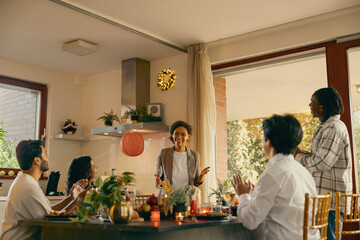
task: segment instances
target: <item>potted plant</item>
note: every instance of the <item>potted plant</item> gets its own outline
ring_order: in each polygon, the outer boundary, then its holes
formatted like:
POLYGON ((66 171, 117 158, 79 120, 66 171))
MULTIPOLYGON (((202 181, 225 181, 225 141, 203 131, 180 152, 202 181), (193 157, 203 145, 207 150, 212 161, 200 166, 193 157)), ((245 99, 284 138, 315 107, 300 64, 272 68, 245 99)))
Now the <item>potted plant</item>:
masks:
POLYGON ((127 106, 129 110, 125 111, 124 114, 124 118, 128 119, 130 116, 131 123, 135 123, 139 122, 139 117, 141 114, 141 110, 130 108, 132 107, 127 106))
POLYGON ((113 125, 113 121, 117 121, 117 122, 121 123, 119 117, 118 118, 117 114, 114 114, 112 108, 111 111, 109 113, 105 113, 104 111, 104 115, 98 118, 97 120, 102 120, 104 121, 104 125, 107 127, 109 127, 113 125))
POLYGON ((189 197, 188 192, 190 188, 189 184, 176 189, 172 189, 170 183, 166 183, 165 181, 162 181, 162 186, 167 196, 163 201, 164 206, 166 214, 169 210, 171 212, 169 213, 183 212, 187 212, 187 208, 189 204, 189 197))
POLYGON ((74 120, 73 122, 71 119, 67 119, 63 124, 62 129, 65 134, 69 134, 70 135, 75 133, 77 129, 77 126, 74 120))
POLYGON ((127 119, 130 117, 131 123, 142 122, 161 122, 162 120, 162 118, 151 114, 147 114, 145 109, 134 109, 128 106, 127 106, 129 110, 125 111, 123 116, 126 120, 127 119))
POLYGON ((131 215, 130 206, 127 204, 125 196, 125 187, 132 184, 135 180, 134 173, 130 172, 123 172, 121 176, 111 176, 102 182, 101 177, 98 177, 95 182, 96 189, 88 193, 83 201, 79 201, 79 205, 77 208, 78 217, 71 220, 78 222, 88 222, 91 216, 95 215, 98 211, 102 212, 102 215, 108 215, 110 219, 113 223, 128 223, 130 219, 131 215))

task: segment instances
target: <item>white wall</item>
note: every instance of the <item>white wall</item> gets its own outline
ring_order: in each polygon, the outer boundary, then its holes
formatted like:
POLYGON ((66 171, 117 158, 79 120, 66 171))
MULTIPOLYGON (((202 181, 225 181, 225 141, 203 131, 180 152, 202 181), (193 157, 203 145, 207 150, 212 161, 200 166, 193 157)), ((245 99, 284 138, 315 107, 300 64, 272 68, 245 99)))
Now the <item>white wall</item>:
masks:
MULTIPOLYGON (((154 178, 154 172, 156 164, 156 159, 161 149, 171 145, 168 132, 167 133, 154 134, 144 135, 145 143, 144 153, 137 157, 127 157, 121 152, 120 145, 120 138, 109 137, 91 136, 91 141, 83 142, 82 154, 90 155, 98 166, 99 175, 110 174, 112 168, 115 168, 118 175, 125 171, 130 171, 134 172, 137 180, 136 187, 139 194, 145 194, 156 193, 154 178)), ((187 54, 183 54, 178 56, 151 62, 150 67, 150 103, 164 103, 164 124, 169 125, 173 122, 181 119, 186 121, 186 99, 187 77, 187 54), (163 92, 157 86, 157 74, 165 68, 170 68, 175 71, 177 78, 175 86, 168 91, 163 92)), ((95 120, 105 112, 108 112, 111 107, 120 118, 121 104, 121 69, 89 77, 87 82, 84 86, 83 103, 83 121, 86 128, 86 136, 90 133, 91 128, 103 127, 103 122, 95 120)))

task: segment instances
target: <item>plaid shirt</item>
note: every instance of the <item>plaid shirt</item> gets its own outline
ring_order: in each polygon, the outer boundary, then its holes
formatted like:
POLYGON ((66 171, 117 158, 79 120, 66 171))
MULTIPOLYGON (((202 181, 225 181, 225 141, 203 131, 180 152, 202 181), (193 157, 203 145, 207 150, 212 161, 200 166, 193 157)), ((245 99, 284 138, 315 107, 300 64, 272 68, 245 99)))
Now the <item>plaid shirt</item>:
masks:
MULTIPOLYGON (((319 125, 314 134, 311 147, 311 152, 302 151, 296 155, 295 159, 308 169, 313 175, 317 188, 318 194, 325 194, 330 191, 332 195, 331 206, 331 210, 335 209, 335 192, 348 193, 352 193, 352 167, 350 143, 349 135, 345 124, 340 119, 340 115, 335 115, 319 125)), ((343 212, 344 206, 344 202, 339 203, 343 212)))

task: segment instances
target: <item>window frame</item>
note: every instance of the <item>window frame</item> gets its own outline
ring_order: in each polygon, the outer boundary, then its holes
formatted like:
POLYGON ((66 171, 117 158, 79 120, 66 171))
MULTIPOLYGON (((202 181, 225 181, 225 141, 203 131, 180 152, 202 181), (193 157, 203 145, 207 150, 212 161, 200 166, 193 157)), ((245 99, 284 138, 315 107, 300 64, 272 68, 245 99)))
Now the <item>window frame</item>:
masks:
MULTIPOLYGON (((351 146, 352 162, 352 166, 356 166, 354 155, 354 149, 352 133, 350 89, 348 75, 347 50, 350 48, 360 46, 360 39, 353 40, 339 43, 336 40, 319 43, 311 45, 263 55, 244 59, 237 60, 225 63, 211 65, 211 69, 216 77, 216 71, 232 68, 251 63, 259 62, 288 55, 321 48, 325 48, 326 63, 327 71, 327 78, 328 86, 336 88, 342 98, 344 106, 344 112, 341 116, 341 119, 347 127, 349 134, 351 146)), ((352 173, 353 193, 358 193, 357 174, 356 167, 352 167, 352 173)))
MULTIPOLYGON (((45 137, 46 119, 47 96, 47 86, 43 84, 22 80, 17 79, 0 75, 0 83, 15 86, 26 88, 39 91, 41 96, 40 106, 39 123, 39 132, 38 139, 41 139, 45 137)), ((5 170, 3 171, 7 172, 15 169, 1 168, 0 169, 1 170, 5 170)), ((6 179, 10 179, 14 177, 11 177, 7 176, 6 179)), ((4 177, 1 177, 0 179, 4 179, 4 177)))

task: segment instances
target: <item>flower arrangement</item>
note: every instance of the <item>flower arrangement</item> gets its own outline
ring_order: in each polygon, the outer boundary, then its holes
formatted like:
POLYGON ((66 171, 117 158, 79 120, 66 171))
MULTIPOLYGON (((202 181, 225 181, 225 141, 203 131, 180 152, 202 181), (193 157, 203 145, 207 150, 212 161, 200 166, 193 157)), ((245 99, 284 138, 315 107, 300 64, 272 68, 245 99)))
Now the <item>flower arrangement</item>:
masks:
POLYGON ((97 120, 102 120, 104 121, 104 125, 107 127, 112 126, 114 121, 116 121, 120 123, 122 122, 120 120, 116 113, 115 115, 113 112, 113 109, 110 109, 112 110, 108 113, 105 113, 104 111, 104 115, 98 118, 97 120))
POLYGON ((158 75, 157 84, 159 88, 163 91, 166 91, 170 89, 170 88, 174 86, 176 78, 175 72, 169 68, 162 70, 158 75), (168 74, 169 75, 169 79, 168 82, 165 82, 165 78, 168 74))
POLYGON ((183 205, 188 206, 189 202, 189 197, 188 192, 190 188, 189 184, 176 189, 172 189, 169 180, 167 181, 169 182, 162 181, 161 185, 167 196, 167 197, 164 198, 163 202, 165 210, 166 215, 169 210, 171 214, 172 213, 173 213, 174 206, 176 206, 183 205))
POLYGON ((63 132, 67 134, 71 134, 75 133, 77 129, 77 126, 74 120, 73 122, 71 119, 67 119, 63 124, 62 128, 63 132))
POLYGON ((104 209, 111 209, 115 205, 125 201, 125 187, 131 185, 135 180, 134 173, 130 172, 123 172, 121 176, 112 176, 106 179, 102 183, 101 177, 98 177, 95 181, 95 185, 97 189, 92 191, 88 193, 83 201, 79 201, 79 205, 77 208, 78 217, 71 220, 78 222, 88 222, 91 216, 95 215, 100 209, 103 215, 107 213, 104 213, 104 209))
POLYGON ((209 197, 215 196, 218 202, 222 202, 224 201, 223 194, 226 193, 230 192, 230 190, 229 190, 231 178, 226 179, 224 182, 217 178, 217 187, 216 189, 212 188, 209 188, 213 191, 209 194, 209 197))

